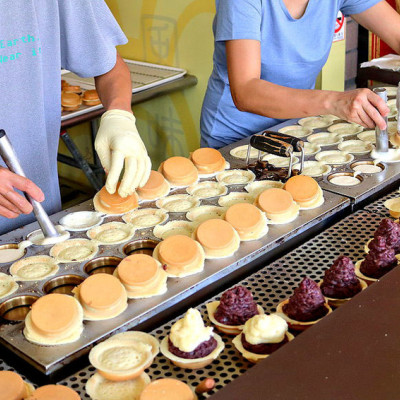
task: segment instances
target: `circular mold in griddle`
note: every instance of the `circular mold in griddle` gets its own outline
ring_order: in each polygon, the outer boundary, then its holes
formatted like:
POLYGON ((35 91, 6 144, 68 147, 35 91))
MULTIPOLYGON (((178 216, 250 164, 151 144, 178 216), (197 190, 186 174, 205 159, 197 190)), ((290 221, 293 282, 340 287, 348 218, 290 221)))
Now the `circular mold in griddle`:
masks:
MULTIPOLYGON (((17 250, 19 249, 19 245, 15 243, 8 243, 0 245, 0 254, 2 250, 17 250)), ((1 261, 1 257, 0 260, 0 264, 5 263, 12 262, 17 260, 25 256, 27 252, 27 250, 26 248, 22 250, 20 250, 20 254, 16 254, 18 255, 18 257, 10 261, 1 261)))
POLYGON ((350 166, 350 168, 361 173, 370 174, 374 174, 382 172, 386 167, 385 167, 383 163, 378 163, 376 164, 372 161, 356 161, 358 162, 353 162, 350 166), (377 168, 375 172, 365 172, 360 169, 355 169, 356 167, 360 167, 362 168, 363 166, 367 167, 372 168, 375 166, 381 169, 378 172, 377 168))
POLYGON ((129 243, 124 246, 123 251, 127 256, 135 254, 145 254, 151 256, 153 255, 154 248, 157 246, 160 241, 149 239, 142 239, 144 240, 139 240, 133 241, 129 243))
POLYGON ((84 265, 84 271, 89 275, 100 273, 104 273, 112 275, 114 271, 119 264, 123 259, 118 257, 112 256, 108 256, 106 257, 100 257, 92 260, 88 262, 84 265))
POLYGON ((33 303, 40 298, 36 295, 20 295, 9 299, 0 304, 0 314, 1 320, 7 322, 11 323, 15 322, 24 321, 26 316, 30 310, 33 303))
POLYGON ((349 186, 347 187, 355 186, 359 184, 363 181, 363 178, 359 175, 355 175, 354 173, 348 172, 344 172, 340 173, 336 173, 329 175, 327 179, 328 179, 329 183, 330 183, 336 186, 342 186, 344 187, 349 186), (343 179, 343 183, 339 183, 339 179, 343 179))
POLYGON ((65 275, 59 276, 49 280, 44 284, 43 288, 43 292, 47 294, 55 293, 62 294, 73 295, 72 290, 83 282, 84 278, 82 276, 69 274, 70 275, 65 275))

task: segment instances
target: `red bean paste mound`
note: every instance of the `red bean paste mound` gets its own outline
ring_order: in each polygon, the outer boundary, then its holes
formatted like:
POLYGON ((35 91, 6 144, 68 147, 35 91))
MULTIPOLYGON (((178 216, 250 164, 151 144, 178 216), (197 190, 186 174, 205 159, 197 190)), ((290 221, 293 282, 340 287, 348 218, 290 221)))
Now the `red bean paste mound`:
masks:
POLYGON ((398 265, 398 262, 395 256, 395 249, 386 247, 386 238, 382 236, 377 236, 370 242, 369 246, 370 250, 368 254, 366 254, 364 259, 360 266, 360 270, 365 276, 373 278, 378 279, 398 265))
POLYGON ((198 346, 191 352, 185 352, 181 351, 178 347, 174 346, 170 339, 168 339, 168 347, 170 352, 176 356, 181 358, 188 359, 195 359, 205 357, 214 351, 217 346, 217 342, 214 337, 210 337, 210 339, 202 343, 198 346))
POLYGON ((361 285, 355 274, 354 265, 351 259, 345 256, 340 256, 325 273, 321 288, 323 295, 331 298, 340 299, 350 298, 361 291, 361 285))
POLYGON ((326 307, 324 306, 325 300, 320 288, 314 281, 309 278, 304 278, 297 289, 295 289, 293 295, 289 298, 289 302, 283 306, 283 312, 292 319, 297 321, 306 322, 314 321, 319 319, 326 315, 328 311, 326 307))
POLYGON ((220 303, 215 312, 214 317, 219 323, 233 326, 244 325, 247 320, 258 314, 257 305, 253 298, 252 293, 246 288, 242 286, 237 286, 228 290, 221 296, 220 303))
MULTIPOLYGON (((394 221, 388 218, 384 218, 380 223, 377 229, 374 234, 374 238, 377 238, 379 236, 383 236, 385 239, 387 248, 393 248, 397 254, 400 252, 400 225, 394 221)), ((368 245, 369 249, 371 247, 368 245)))
POLYGON ((264 343, 256 345, 251 344, 246 340, 245 335, 243 332, 241 336, 241 341, 244 348, 248 351, 257 354, 270 354, 277 350, 286 343, 288 342, 288 338, 285 334, 285 337, 281 342, 277 343, 264 343))

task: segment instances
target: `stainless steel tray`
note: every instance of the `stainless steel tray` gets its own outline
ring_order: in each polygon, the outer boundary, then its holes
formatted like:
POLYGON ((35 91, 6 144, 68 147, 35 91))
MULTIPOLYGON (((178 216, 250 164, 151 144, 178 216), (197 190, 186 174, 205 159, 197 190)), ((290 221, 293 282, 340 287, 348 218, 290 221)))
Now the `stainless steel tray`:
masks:
MULTIPOLYGON (((354 262, 363 257, 364 252, 363 248, 365 243, 373 234, 381 220, 380 216, 363 211, 359 211, 341 221, 293 251, 240 282, 244 286, 251 290, 257 303, 261 305, 267 313, 274 312, 277 304, 291 295, 294 289, 306 275, 318 282, 322 277, 324 272, 339 255, 348 255, 354 262)), ((159 354, 147 372, 152 379, 164 377, 170 377, 182 380, 195 388, 204 378, 211 377, 215 379, 217 384, 215 390, 204 397, 208 397, 239 376, 247 371, 252 365, 244 359, 232 344, 232 337, 221 333, 225 344, 225 349, 218 359, 205 368, 194 371, 178 368, 171 364, 163 355, 159 354)), ((80 393, 82 399, 90 399, 84 390, 87 379, 96 371, 93 367, 87 367, 59 383, 73 388, 80 393)), ((174 320, 150 332, 160 340, 169 333, 174 320)), ((205 302, 196 306, 201 312, 206 325, 211 325, 206 312, 205 302)), ((219 300, 220 294, 208 300, 210 301, 219 300)))
MULTIPOLYGON (((161 85, 176 79, 180 78, 186 74, 186 70, 179 68, 125 59, 124 59, 130 72, 132 87, 132 93, 135 93, 161 85)), ((85 90, 95 89, 94 78, 82 78, 64 69, 62 72, 61 78, 66 80, 72 85, 79 85, 85 90)), ((81 105, 78 110, 70 112, 64 111, 62 112, 61 121, 69 120, 80 115, 88 113, 103 107, 103 104, 92 106, 81 105)))
MULTIPOLYGON (((325 203, 317 209, 301 212, 299 217, 292 223, 284 225, 271 225, 269 233, 263 239, 242 243, 239 250, 232 257, 220 260, 212 260, 206 261, 204 272, 182 279, 169 279, 168 286, 168 292, 164 295, 142 300, 130 300, 128 308, 123 314, 111 320, 98 322, 85 322, 85 329, 79 341, 66 345, 48 347, 35 345, 25 340, 22 331, 24 323, 6 324, 0 325, 0 342, 43 373, 49 374, 63 367, 89 350, 92 344, 115 332, 132 328, 154 317, 203 288, 221 279, 234 271, 244 267, 254 260, 260 257, 329 217, 349 206, 349 199, 325 191, 325 203)), ((32 283, 28 282, 21 283, 18 291, 11 296, 0 301, 0 305, 8 299, 23 295, 43 296, 46 281, 32 283)), ((0 244, 11 243, 17 243, 25 238, 27 234, 38 228, 37 224, 31 224, 0 237, 0 244)), ((72 263, 70 264, 61 264, 57 276, 72 274, 80 276, 84 278, 88 276, 84 271, 85 263, 72 263)), ((124 258, 123 245, 117 246, 100 246, 100 252, 95 258, 109 256, 124 258)), ((81 210, 89 210, 93 208, 89 201, 78 206, 54 215, 50 218, 56 223, 66 212, 81 210)), ((150 239, 156 239, 152 234, 152 229, 138 230, 133 240, 150 239)), ((37 254, 48 254, 50 247, 32 247, 28 248, 26 256, 31 256, 37 254)), ((170 220, 185 219, 184 214, 170 214, 170 220)), ((0 265, 0 271, 8 273, 10 264, 0 265)), ((86 237, 85 233, 72 233, 71 238, 86 237)), ((243 186, 230 187, 230 191, 243 191, 243 186)), ((211 201, 202 201, 202 204, 217 204, 215 199, 211 201)), ((106 218, 106 222, 113 220, 122 220, 118 217, 106 218)), ((146 203, 145 207, 154 207, 154 203, 146 203)), ((172 192, 177 193, 184 192, 184 188, 172 192)))
MULTIPOLYGON (((329 182, 328 177, 334 173, 353 172, 350 165, 358 161, 371 161, 373 160, 368 153, 367 155, 354 155, 354 160, 350 163, 340 166, 332 166, 332 171, 328 174, 322 177, 316 178, 320 185, 323 189, 350 198, 354 204, 356 204, 379 192, 395 182, 400 180, 400 163, 382 163, 385 168, 381 172, 374 174, 360 174, 362 181, 360 184, 353 186, 339 186, 329 182)), ((249 143, 249 137, 240 141, 225 147, 221 150, 225 155, 229 154, 229 151, 235 147, 249 143)), ((298 119, 293 119, 282 123, 268 129, 276 131, 285 126, 297 124, 298 119)), ((234 168, 241 168, 245 167, 245 160, 236 159, 231 165, 234 168)), ((333 146, 324 146, 322 150, 337 150, 337 145, 333 146)), ((345 140, 350 140, 357 139, 356 135, 345 137, 345 140)), ((306 156, 305 161, 315 160, 315 156, 306 156)), ((326 131, 326 127, 321 129, 314 129, 314 133, 326 131)))

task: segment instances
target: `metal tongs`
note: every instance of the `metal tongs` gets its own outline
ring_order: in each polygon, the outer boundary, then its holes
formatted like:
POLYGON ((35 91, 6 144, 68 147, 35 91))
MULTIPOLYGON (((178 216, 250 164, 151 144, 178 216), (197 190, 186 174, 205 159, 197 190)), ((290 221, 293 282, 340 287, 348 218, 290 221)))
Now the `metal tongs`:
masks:
POLYGON ((266 130, 259 134, 254 135, 250 138, 250 142, 248 148, 246 161, 247 165, 249 164, 251 148, 252 147, 258 150, 258 161, 261 161, 261 151, 282 157, 290 157, 287 179, 291 177, 292 173, 292 169, 294 162, 294 152, 301 152, 300 170, 299 173, 302 173, 304 166, 305 153, 304 142, 300 139, 283 133, 266 130))
MULTIPOLYGON (((21 176, 26 177, 13 148, 4 130, 0 128, 0 155, 11 172, 13 172, 21 176)), ((60 235, 50 220, 47 214, 43 208, 40 203, 33 199, 27 194, 25 192, 25 196, 32 205, 35 216, 42 230, 45 237, 57 237, 60 235)))

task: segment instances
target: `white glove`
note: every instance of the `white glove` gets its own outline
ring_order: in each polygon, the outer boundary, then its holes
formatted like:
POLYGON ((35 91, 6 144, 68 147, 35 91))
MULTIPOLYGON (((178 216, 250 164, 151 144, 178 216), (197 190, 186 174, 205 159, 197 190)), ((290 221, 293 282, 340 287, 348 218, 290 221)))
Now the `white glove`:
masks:
POLYGON ((118 192, 121 197, 125 197, 133 193, 136 188, 145 185, 149 177, 151 169, 151 162, 146 149, 137 130, 135 123, 136 120, 132 113, 122 110, 114 109, 104 113, 101 119, 95 142, 95 147, 103 167, 108 174, 106 182, 106 189, 111 194, 115 193, 116 189, 122 171, 125 166, 123 177, 118 192))

